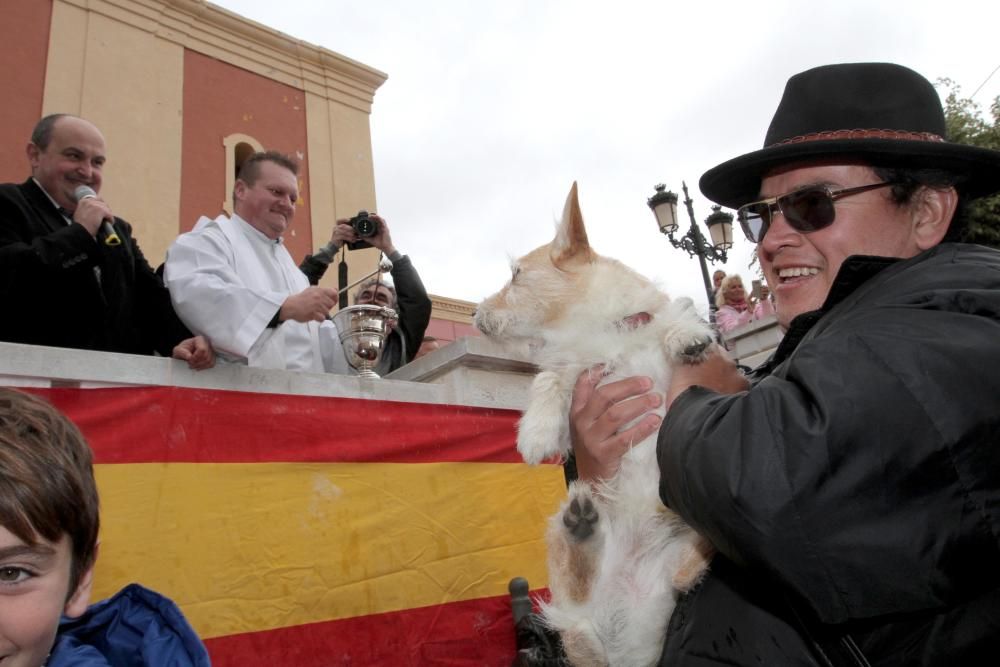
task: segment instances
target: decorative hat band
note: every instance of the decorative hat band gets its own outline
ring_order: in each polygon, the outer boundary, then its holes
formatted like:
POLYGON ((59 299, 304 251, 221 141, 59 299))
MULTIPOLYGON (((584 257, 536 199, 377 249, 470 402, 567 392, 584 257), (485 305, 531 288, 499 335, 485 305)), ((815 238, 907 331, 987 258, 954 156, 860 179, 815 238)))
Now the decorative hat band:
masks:
POLYGON ((883 139, 913 141, 945 142, 944 138, 934 133, 905 131, 882 129, 852 129, 848 130, 839 130, 825 131, 787 138, 768 147, 824 140, 859 139, 883 139))

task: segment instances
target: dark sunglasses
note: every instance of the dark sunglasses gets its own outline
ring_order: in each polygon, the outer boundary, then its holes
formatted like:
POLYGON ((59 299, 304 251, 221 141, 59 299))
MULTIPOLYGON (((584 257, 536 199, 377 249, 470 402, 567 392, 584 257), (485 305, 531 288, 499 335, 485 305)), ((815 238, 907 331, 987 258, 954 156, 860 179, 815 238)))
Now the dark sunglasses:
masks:
POLYGON ((792 228, 800 232, 807 233, 826 228, 835 221, 834 201, 847 196, 893 185, 893 182, 882 182, 874 184, 838 190, 833 190, 823 185, 810 186, 779 196, 750 203, 740 207, 737 211, 737 217, 746 236, 752 243, 759 243, 765 236, 775 215, 780 212, 792 228))

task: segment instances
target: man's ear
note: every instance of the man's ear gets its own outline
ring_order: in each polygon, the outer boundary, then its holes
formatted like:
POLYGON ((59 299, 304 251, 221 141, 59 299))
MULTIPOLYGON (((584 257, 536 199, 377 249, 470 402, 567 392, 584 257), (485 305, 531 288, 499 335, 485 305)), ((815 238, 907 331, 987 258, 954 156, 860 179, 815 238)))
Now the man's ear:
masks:
POLYGON ((32 142, 28 142, 25 150, 33 173, 38 164, 40 155, 42 151, 39 147, 32 142))
POLYGON ((94 568, 96 563, 97 555, 100 544, 95 547, 94 557, 89 567, 82 574, 76 588, 69 597, 64 608, 64 614, 69 617, 74 618, 81 616, 89 606, 92 592, 94 568))
POLYGON ((234 186, 233 194, 234 206, 236 201, 243 198, 249 186, 241 179, 236 179, 234 186))
POLYGON ((943 189, 924 187, 915 194, 911 204, 913 215, 915 241, 920 250, 926 250, 939 244, 947 233, 958 205, 958 194, 954 187, 943 189))

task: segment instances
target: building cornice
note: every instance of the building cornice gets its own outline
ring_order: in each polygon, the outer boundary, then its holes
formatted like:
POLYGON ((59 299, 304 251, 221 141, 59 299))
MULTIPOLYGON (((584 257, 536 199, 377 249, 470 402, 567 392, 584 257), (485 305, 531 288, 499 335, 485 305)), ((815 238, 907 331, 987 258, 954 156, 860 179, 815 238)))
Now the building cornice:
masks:
POLYGON ((466 324, 472 324, 477 303, 455 299, 434 295, 429 295, 432 302, 432 318, 441 319, 466 324))
POLYGON ((370 113, 375 90, 387 79, 387 74, 329 50, 295 38, 240 16, 204 0, 56 0, 130 25, 187 48, 315 95, 370 113))

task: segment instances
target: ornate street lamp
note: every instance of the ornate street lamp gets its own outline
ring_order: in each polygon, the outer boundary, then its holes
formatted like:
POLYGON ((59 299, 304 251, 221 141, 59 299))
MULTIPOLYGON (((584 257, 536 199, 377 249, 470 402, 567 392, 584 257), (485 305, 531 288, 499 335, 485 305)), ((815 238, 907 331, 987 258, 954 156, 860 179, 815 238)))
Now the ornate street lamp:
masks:
POLYGON ((733 215, 721 211, 721 206, 712 206, 713 213, 706 218, 705 223, 709 230, 712 243, 707 242, 698 227, 686 183, 682 182, 685 198, 684 202, 690 218, 690 227, 686 234, 678 239, 674 236, 678 229, 677 212, 678 197, 674 192, 667 191, 664 184, 655 185, 655 194, 646 201, 654 214, 661 232, 667 235, 672 245, 687 252, 691 256, 698 256, 709 306, 710 320, 714 324, 716 306, 714 302, 713 287, 709 277, 706 261, 726 263, 727 252, 732 246, 732 227, 733 215))

